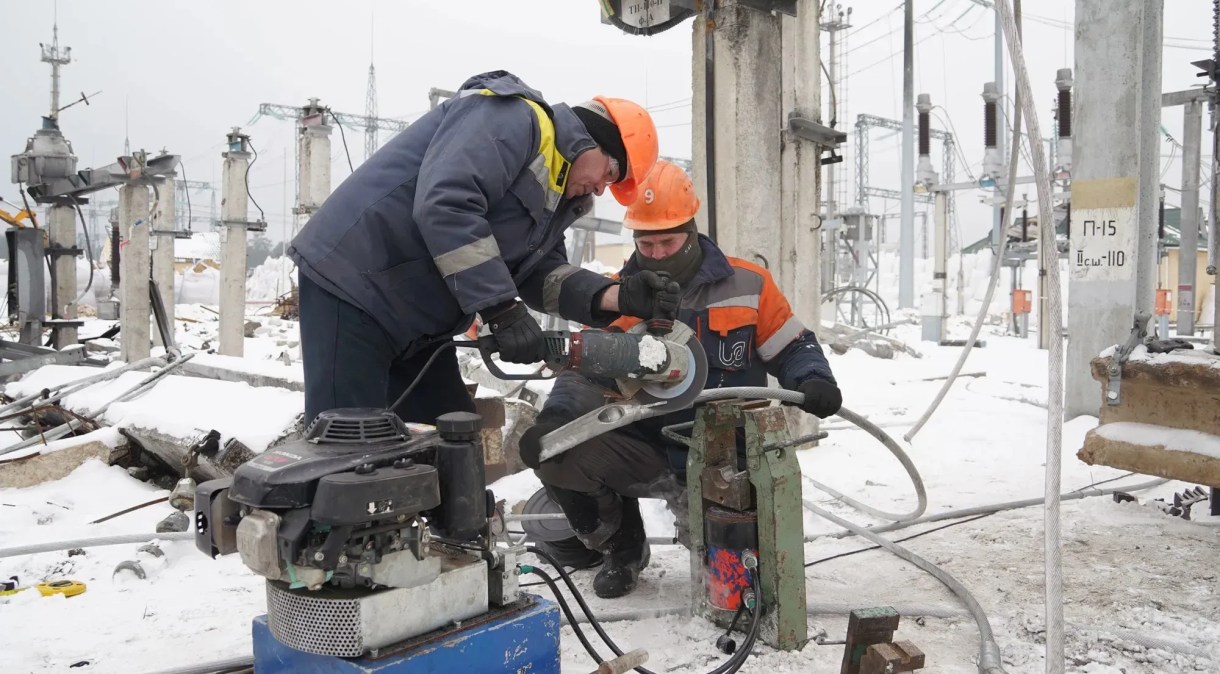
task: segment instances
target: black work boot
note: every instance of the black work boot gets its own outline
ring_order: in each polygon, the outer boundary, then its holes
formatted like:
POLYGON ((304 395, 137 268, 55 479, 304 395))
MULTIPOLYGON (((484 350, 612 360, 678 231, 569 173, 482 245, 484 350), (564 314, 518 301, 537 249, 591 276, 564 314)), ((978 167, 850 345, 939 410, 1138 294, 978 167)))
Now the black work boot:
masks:
POLYGON ((594 578, 593 587, 596 595, 601 598, 615 598, 625 596, 635 589, 639 575, 648 564, 650 557, 650 553, 637 498, 622 498, 622 517, 620 527, 606 542, 600 549, 604 556, 604 564, 594 578))
POLYGON ((551 556, 555 562, 563 566, 578 570, 590 568, 601 564, 603 559, 602 553, 588 548, 575 536, 557 541, 543 541, 536 543, 537 547, 551 556))

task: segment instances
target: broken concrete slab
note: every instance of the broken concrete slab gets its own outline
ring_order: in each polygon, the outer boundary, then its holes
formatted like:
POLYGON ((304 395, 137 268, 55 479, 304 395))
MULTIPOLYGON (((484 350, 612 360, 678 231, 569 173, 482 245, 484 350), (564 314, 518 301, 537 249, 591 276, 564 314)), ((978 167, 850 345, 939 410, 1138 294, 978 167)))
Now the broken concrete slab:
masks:
MULTIPOLYGON (((50 443, 62 447, 43 452, 32 452, 16 458, 8 458, 0 463, 0 488, 22 488, 65 477, 89 459, 98 459, 109 465, 126 456, 129 450, 122 438, 102 440, 89 438, 93 434, 50 443)), ((113 429, 101 429, 94 433, 113 432, 113 429)), ((31 450, 41 450, 46 448, 31 448, 31 450)))
POLYGON ((184 374, 211 379, 234 382, 243 382, 255 387, 275 387, 295 391, 304 391, 304 383, 303 370, 300 364, 286 365, 278 361, 258 361, 224 355, 199 353, 190 361, 182 366, 184 374))
POLYGON ((1125 421, 1152 423, 1162 426, 1194 430, 1220 436, 1220 358, 1200 350, 1148 355, 1140 346, 1140 350, 1123 364, 1119 405, 1104 404, 1108 379, 1107 372, 1112 356, 1095 357, 1091 362, 1091 376, 1100 383, 1099 416, 1101 424, 1125 421))
MULTIPOLYGON (((191 472, 196 480, 227 476, 239 464, 271 446, 300 435, 304 403, 302 393, 278 387, 253 387, 243 382, 232 382, 169 374, 140 397, 111 405, 97 421, 113 426, 175 470, 181 470, 188 450, 210 431, 215 429, 219 435, 214 456, 202 456, 197 470, 191 472)), ((147 377, 144 373, 130 372, 111 381, 89 387, 64 399, 61 404, 77 413, 88 414, 114 399, 147 377)), ((23 395, 65 381, 74 381, 94 371, 84 368, 47 366, 6 387, 8 395, 23 395)))
POLYGON ((1091 360, 1091 374, 1099 383, 1099 426, 1088 433, 1077 455, 1083 462, 1220 487, 1220 358, 1199 349, 1152 355, 1141 345, 1122 366, 1119 402, 1113 406, 1105 403, 1113 354, 1109 353, 1091 360))
POLYGON ((1220 488, 1220 436, 1148 424, 1129 422, 1115 422, 1089 431, 1077 456, 1088 465, 1100 465, 1220 488))

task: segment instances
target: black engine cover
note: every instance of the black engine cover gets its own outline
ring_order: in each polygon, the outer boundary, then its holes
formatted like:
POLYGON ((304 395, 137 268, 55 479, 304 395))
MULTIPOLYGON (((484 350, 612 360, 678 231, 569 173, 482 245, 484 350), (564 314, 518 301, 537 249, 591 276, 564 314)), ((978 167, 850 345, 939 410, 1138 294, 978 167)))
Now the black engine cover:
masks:
MULTIPOLYGON (((436 506, 439 496, 436 470, 427 464, 433 463, 438 436, 435 432, 411 432, 393 412, 382 409, 349 408, 325 411, 310 425, 305 438, 267 451, 242 465, 235 471, 228 498, 252 508, 279 510, 310 507, 313 503, 321 481, 328 478, 327 498, 358 499, 359 508, 368 511, 370 501, 384 500, 391 493, 398 502, 387 510, 377 504, 373 506, 377 512, 357 521, 365 522, 408 512, 402 508, 421 506, 415 512, 436 506), (396 461, 405 467, 404 459, 413 459, 417 466, 390 469, 396 461), (378 500, 364 497, 383 494, 378 500), (359 467, 366 474, 358 475, 354 472, 359 467)), ((357 503, 346 504, 326 503, 322 509, 326 516, 354 523, 352 509, 357 503)))
POLYGON ((366 471, 359 468, 354 472, 337 473, 325 476, 319 482, 310 513, 313 520, 321 524, 337 526, 370 523, 401 515, 411 516, 436 507, 441 503, 437 469, 432 466, 421 465, 408 462, 366 471))

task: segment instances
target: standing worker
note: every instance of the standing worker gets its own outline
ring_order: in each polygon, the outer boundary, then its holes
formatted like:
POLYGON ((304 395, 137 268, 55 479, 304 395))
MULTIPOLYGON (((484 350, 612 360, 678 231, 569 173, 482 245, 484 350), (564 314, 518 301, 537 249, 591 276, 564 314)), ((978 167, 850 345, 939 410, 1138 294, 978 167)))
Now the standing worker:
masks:
MULTIPOLYGON (((695 330, 707 355, 709 370, 705 388, 766 386, 768 373, 776 377, 782 387, 805 394, 802 409, 823 419, 839 411, 843 398, 815 335, 801 324, 767 270, 740 259, 726 256, 712 240, 699 234, 693 219, 700 206, 690 179, 679 167, 661 160, 640 187, 640 198, 628 210, 623 224, 634 232, 635 251, 621 272, 627 277, 648 270, 668 273, 683 289, 677 318, 695 330)), ((685 486, 686 447, 663 436, 661 427, 694 420, 693 408, 643 420, 593 438, 539 465, 540 437, 608 402, 604 392, 615 387, 612 380, 593 380, 569 371, 559 375, 534 426, 525 432, 519 443, 522 462, 535 469, 550 498, 561 507, 577 536, 564 540, 537 544, 563 565, 583 568, 603 564, 593 580, 594 593, 605 599, 629 594, 649 560, 649 549, 637 499, 664 498, 678 519, 679 540, 686 542, 687 513, 685 486)), ((639 319, 621 317, 610 328, 628 330, 639 319)), ((739 461, 744 458, 744 445, 738 436, 739 461)))
POLYGON ((657 273, 639 273, 615 281, 568 263, 563 243, 566 228, 591 211, 593 197, 608 188, 623 206, 635 201, 637 186, 654 166, 658 152, 655 126, 647 111, 631 101, 600 96, 578 106, 548 105, 541 94, 510 73, 497 71, 470 77, 452 98, 428 113, 382 147, 334 191, 293 240, 288 251, 299 268, 300 321, 307 424, 324 410, 346 407, 387 407, 419 376, 419 387, 395 410, 403 420, 430 423, 446 411, 474 411, 453 351, 435 353, 479 316, 495 337, 501 360, 516 363, 539 363, 545 354, 540 327, 526 307, 590 325, 604 325, 621 316, 651 317, 656 303, 675 305, 677 299, 657 273))

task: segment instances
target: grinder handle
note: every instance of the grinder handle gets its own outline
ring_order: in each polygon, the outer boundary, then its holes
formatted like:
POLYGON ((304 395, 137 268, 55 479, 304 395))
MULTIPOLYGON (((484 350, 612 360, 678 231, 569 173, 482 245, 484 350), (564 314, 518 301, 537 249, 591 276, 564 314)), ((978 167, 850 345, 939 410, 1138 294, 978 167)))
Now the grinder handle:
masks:
POLYGON ((484 364, 493 375, 502 380, 546 380, 555 378, 560 370, 568 364, 568 346, 570 342, 570 332, 565 330, 542 331, 547 354, 544 361, 551 371, 549 374, 535 373, 525 373, 511 374, 503 371, 491 357, 498 351, 496 340, 493 335, 481 335, 474 341, 454 341, 456 347, 469 348, 478 348, 484 364))

